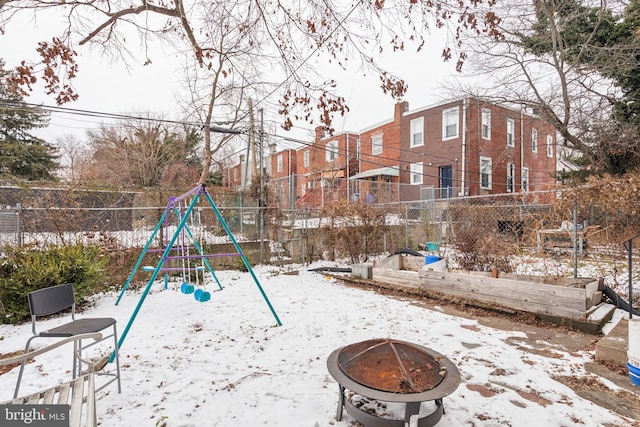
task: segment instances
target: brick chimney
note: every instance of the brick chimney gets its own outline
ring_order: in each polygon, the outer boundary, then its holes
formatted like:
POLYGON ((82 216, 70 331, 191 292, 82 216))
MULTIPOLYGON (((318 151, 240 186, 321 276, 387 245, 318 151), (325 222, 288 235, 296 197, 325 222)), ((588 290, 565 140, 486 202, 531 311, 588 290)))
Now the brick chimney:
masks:
POLYGON ((400 101, 395 104, 394 117, 394 121, 399 121, 404 113, 409 110, 409 103, 406 101, 400 101))

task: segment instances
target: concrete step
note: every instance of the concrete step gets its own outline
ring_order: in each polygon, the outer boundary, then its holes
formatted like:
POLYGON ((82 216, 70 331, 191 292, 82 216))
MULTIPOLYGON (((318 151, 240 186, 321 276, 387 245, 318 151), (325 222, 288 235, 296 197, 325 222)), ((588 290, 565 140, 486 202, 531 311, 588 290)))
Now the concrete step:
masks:
POLYGON ((606 362, 611 362, 626 366, 627 362, 628 340, 628 320, 625 318, 621 318, 618 322, 605 337, 601 339, 597 342, 595 355, 596 359, 606 362))

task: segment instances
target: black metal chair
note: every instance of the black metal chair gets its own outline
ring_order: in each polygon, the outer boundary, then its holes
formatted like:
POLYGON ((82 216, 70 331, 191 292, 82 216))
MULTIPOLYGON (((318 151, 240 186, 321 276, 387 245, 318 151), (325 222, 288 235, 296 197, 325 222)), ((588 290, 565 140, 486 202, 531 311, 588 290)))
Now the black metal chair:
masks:
MULTIPOLYGON (((95 362, 96 370, 95 375, 112 377, 95 390, 98 391, 117 380, 118 392, 121 393, 120 370, 116 321, 112 318, 89 318, 75 319, 75 298, 72 284, 65 284, 41 289, 28 294, 28 299, 32 323, 33 336, 29 338, 25 346, 24 354, 28 354, 32 341, 36 338, 66 338, 83 334, 100 332, 110 327, 114 328, 113 332, 107 335, 103 335, 101 340, 97 341, 92 340, 89 344, 83 345, 82 340, 74 341, 73 364, 73 378, 86 373, 82 368, 82 352, 87 349, 107 339, 113 339, 116 368, 115 372, 105 372, 101 370, 111 357, 111 353, 99 362, 95 362), (64 324, 45 331, 37 332, 37 318, 54 314, 61 312, 71 308, 71 321, 64 324)), ((26 361, 25 359, 21 364, 14 395, 15 399, 17 397, 26 361)))

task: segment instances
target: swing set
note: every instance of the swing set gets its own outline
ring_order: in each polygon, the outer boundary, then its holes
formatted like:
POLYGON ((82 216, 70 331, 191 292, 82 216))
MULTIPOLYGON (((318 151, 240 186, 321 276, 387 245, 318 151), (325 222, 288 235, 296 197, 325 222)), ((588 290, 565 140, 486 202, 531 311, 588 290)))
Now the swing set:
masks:
POLYGON ((223 289, 210 263, 208 258, 217 257, 239 256, 247 269, 274 317, 278 326, 282 324, 264 291, 250 264, 215 204, 206 190, 205 185, 202 184, 179 196, 170 198, 165 210, 132 270, 121 291, 115 304, 118 305, 136 273, 141 267, 143 259, 147 253, 156 252, 162 253, 156 266, 143 266, 142 271, 152 271, 150 278, 118 342, 118 348, 121 347, 141 307, 153 284, 162 272, 164 276, 164 288, 168 289, 168 273, 172 271, 181 271, 183 282, 180 287, 182 294, 194 294, 196 301, 205 302, 210 301, 211 295, 206 289, 204 276, 205 270, 209 273, 217 285, 219 290, 223 289), (205 199, 238 253, 204 254, 202 240, 202 227, 198 218, 198 223, 191 216, 201 196, 205 199), (164 224, 165 230, 163 248, 153 249, 152 244, 164 224), (175 214, 178 222, 176 229, 171 234, 169 226, 169 214, 175 214), (199 225, 200 233, 200 244, 188 224, 191 217, 191 226, 199 225), (195 276, 197 285, 190 284, 192 272, 195 276), (192 265, 192 261, 197 263, 198 259, 202 265, 192 265), (199 277, 202 272, 202 287, 199 277), (193 197, 191 202, 187 204, 189 197, 193 197), (174 267, 176 261, 180 265, 174 267), (191 253, 192 248, 196 253, 191 253), (170 261, 175 261, 173 266, 170 261))

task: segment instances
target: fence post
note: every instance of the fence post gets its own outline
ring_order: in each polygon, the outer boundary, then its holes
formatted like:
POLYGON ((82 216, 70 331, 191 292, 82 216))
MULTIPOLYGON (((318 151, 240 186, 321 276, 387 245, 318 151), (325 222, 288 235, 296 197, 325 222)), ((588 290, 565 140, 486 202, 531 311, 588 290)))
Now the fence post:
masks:
MULTIPOLYGON (((578 267, 578 250, 577 246, 578 242, 577 225, 577 201, 574 201, 572 213, 573 215, 573 261, 574 265, 573 272, 574 279, 578 277, 577 271, 578 267)), ((584 250, 581 246, 580 251, 584 250)), ((582 247, 582 242, 581 245, 582 247)))
POLYGON ((17 242, 16 242, 18 247, 22 247, 23 241, 22 220, 22 208, 21 203, 17 203, 16 206, 16 214, 17 236, 17 242))
POLYGON ((405 208, 405 246, 403 247, 407 248, 409 247, 408 242, 408 203, 406 203, 404 204, 405 208))

